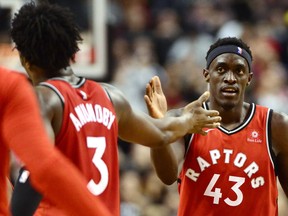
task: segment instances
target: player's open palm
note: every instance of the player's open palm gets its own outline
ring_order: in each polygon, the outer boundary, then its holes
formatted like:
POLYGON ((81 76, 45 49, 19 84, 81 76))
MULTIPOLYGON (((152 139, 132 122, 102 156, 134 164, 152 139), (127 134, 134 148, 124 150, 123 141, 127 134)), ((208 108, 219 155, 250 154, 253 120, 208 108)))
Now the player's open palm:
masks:
POLYGON ((162 118, 165 114, 167 110, 167 103, 166 98, 162 90, 161 84, 160 80, 158 76, 154 76, 146 86, 146 94, 144 97, 149 114, 151 116, 155 118, 162 118))

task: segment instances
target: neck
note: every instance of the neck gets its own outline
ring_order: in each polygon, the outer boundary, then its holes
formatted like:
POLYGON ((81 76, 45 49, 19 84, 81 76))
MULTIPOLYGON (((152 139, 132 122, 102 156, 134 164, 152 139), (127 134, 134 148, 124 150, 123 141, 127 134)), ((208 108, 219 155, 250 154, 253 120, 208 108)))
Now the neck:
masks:
POLYGON ((209 105, 209 109, 218 110, 222 119, 221 124, 224 127, 228 129, 233 129, 241 124, 242 124, 245 119, 249 108, 249 104, 244 102, 236 106, 230 107, 226 107, 220 106, 215 103, 210 103, 209 105))
POLYGON ((38 83, 43 82, 49 79, 58 77, 64 79, 68 82, 72 84, 76 84, 79 80, 79 77, 75 76, 72 69, 69 67, 65 68, 67 69, 61 69, 58 71, 46 73, 43 69, 39 68, 37 68, 33 70, 27 71, 28 74, 31 79, 34 86, 40 84, 38 83))

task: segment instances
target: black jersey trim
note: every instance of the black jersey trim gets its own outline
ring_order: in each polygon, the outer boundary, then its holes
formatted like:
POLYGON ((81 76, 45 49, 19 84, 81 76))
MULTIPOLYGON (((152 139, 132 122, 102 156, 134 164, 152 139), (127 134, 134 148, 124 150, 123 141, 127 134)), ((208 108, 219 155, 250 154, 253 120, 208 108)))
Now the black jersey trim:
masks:
POLYGON ((48 80, 58 80, 63 81, 69 84, 74 88, 79 88, 85 83, 86 79, 83 77, 78 77, 81 79, 75 84, 73 84, 69 82, 65 79, 61 77, 55 77, 48 80))
POLYGON ((104 86, 100 85, 102 89, 103 89, 111 103, 113 104, 113 108, 114 106, 113 101, 109 92, 104 86))
POLYGON ((63 108, 64 108, 65 100, 64 96, 63 96, 57 88, 53 85, 49 83, 45 82, 42 82, 37 85, 42 86, 44 86, 49 88, 55 92, 58 96, 61 102, 63 108))
MULTIPOLYGON (((249 124, 253 117, 255 113, 256 109, 256 105, 253 103, 251 103, 249 107, 248 112, 245 119, 244 120, 240 125, 235 128, 231 130, 229 130, 224 127, 220 125, 218 128, 220 130, 224 133, 231 135, 238 132, 244 128, 249 124)), ((204 103, 204 108, 207 110, 209 110, 209 107, 207 103, 204 103)))
POLYGON ((271 109, 269 109, 267 113, 267 119, 266 132, 267 138, 266 136, 267 144, 267 148, 272 165, 273 165, 276 176, 278 175, 278 170, 276 160, 276 155, 274 151, 273 152, 272 141, 271 124, 273 114, 273 110, 271 109))

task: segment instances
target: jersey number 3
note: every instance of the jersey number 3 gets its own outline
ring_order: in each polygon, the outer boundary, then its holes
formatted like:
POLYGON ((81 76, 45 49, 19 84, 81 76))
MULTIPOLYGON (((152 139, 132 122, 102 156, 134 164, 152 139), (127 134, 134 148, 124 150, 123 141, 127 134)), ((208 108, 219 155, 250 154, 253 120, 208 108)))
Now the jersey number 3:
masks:
POLYGON ((105 151, 106 147, 106 141, 105 137, 87 137, 87 147, 90 148, 94 148, 95 150, 94 157, 93 155, 92 161, 93 163, 99 171, 101 176, 100 179, 99 183, 95 183, 93 179, 90 180, 87 186, 91 193, 96 196, 101 194, 106 188, 108 184, 108 181, 109 177, 107 165, 105 163, 102 159, 102 157, 105 151))

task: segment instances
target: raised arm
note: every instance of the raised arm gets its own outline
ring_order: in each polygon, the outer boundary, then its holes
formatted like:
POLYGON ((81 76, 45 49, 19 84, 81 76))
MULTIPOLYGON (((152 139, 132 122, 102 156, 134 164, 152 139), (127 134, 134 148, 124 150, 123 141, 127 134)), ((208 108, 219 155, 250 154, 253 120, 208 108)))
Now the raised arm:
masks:
POLYGON ((273 114, 271 124, 272 141, 273 149, 276 155, 276 165, 278 170, 278 174, 279 180, 284 192, 285 192, 287 199, 288 197, 288 117, 286 114, 282 113, 273 112, 273 114))
MULTIPOLYGON (((166 116, 160 119, 155 119, 151 117, 143 112, 139 112, 134 110, 121 92, 112 86, 103 84, 110 96, 115 107, 119 126, 119 135, 122 139, 133 143, 137 143, 151 147, 159 147, 167 145, 186 135, 184 134, 199 132, 205 125, 209 127, 217 127, 221 119, 218 115, 218 111, 210 111, 208 118, 207 113, 203 112, 199 113, 199 107, 202 101, 200 100, 191 103, 184 107, 179 117, 166 116)), ((210 93, 206 93, 204 97, 208 97, 210 93)))
MULTIPOLYGON (((178 161, 176 155, 174 154, 172 146, 168 145, 160 148, 156 148, 150 149, 150 153, 151 157, 156 173, 163 183, 167 184, 171 184, 177 180, 178 172, 178 161)), ((146 87, 146 95, 144 96, 148 111, 150 116, 154 118, 161 118, 165 116, 179 116, 183 112, 183 108, 175 110, 171 110, 167 113, 167 104, 165 95, 164 95, 159 77, 156 76, 151 79, 149 83, 146 87)), ((198 99, 187 106, 192 106, 194 113, 195 123, 195 128, 194 133, 199 133, 205 135, 207 134, 203 130, 203 128, 212 128, 217 126, 218 124, 207 122, 212 116, 217 116, 219 112, 215 111, 208 111, 202 108, 202 104, 208 99, 210 93, 206 92, 198 99)))
MULTIPOLYGON (((178 174, 178 161, 174 151, 172 145, 168 145, 160 148, 150 148, 150 154, 153 165, 157 175, 162 182, 168 185, 173 184, 177 180, 178 174)), ((146 86, 146 94, 144 97, 148 111, 150 116, 154 118, 163 118, 166 114, 168 106, 167 105, 167 101, 162 89, 161 82, 158 76, 152 78, 146 86)))

